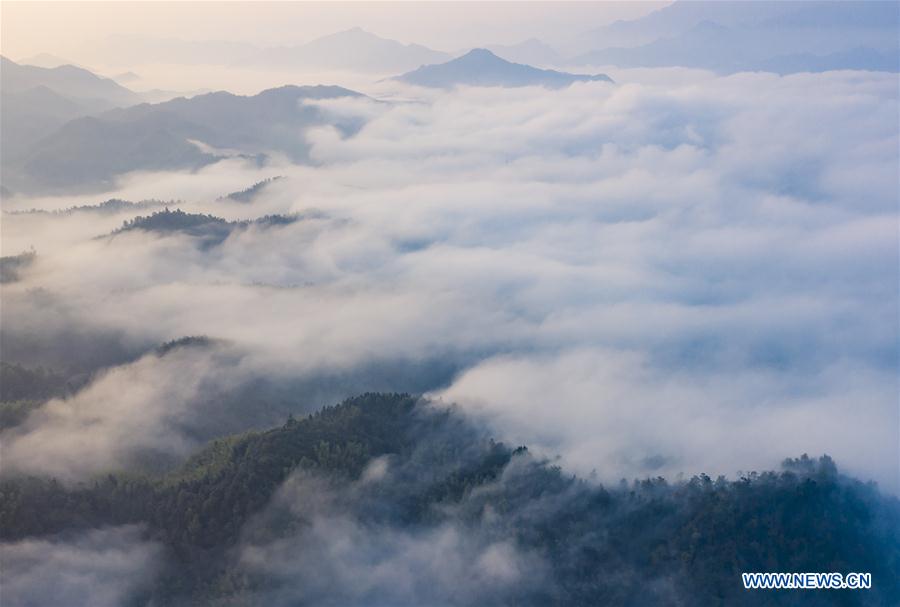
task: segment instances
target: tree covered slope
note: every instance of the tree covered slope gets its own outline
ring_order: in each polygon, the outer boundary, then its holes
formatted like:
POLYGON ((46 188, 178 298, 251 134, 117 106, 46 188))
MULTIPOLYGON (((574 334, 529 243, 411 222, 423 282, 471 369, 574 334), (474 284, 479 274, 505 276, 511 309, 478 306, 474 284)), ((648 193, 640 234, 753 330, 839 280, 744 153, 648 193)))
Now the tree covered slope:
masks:
POLYGON ((163 545, 164 565, 152 584, 133 600, 141 604, 256 605, 354 604, 433 605, 890 605, 900 591, 900 503, 871 486, 843 477, 829 458, 788 460, 781 472, 754 473, 733 481, 700 476, 674 484, 658 478, 606 487, 574 477, 553 464, 493 440, 455 411, 402 394, 367 394, 271 430, 216 440, 175 472, 157 478, 114 474, 71 488, 47 478, 5 478, 0 486, 0 529, 5 542, 36 536, 53 537, 111 525, 139 524, 145 539, 163 545), (739 574, 746 571, 871 571, 874 589, 866 592, 744 591, 739 574), (453 584, 455 576, 477 576, 467 584, 453 584))

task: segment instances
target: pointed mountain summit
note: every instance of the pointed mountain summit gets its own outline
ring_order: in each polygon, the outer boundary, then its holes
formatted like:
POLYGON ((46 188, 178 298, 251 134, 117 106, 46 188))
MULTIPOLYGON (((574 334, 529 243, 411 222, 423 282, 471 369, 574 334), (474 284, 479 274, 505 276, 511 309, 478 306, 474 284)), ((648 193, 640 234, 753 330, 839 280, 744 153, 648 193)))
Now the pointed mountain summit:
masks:
POLYGON ((459 85, 512 87, 533 86, 543 86, 553 88, 562 88, 579 81, 598 81, 613 82, 606 74, 589 75, 573 74, 552 70, 540 69, 527 65, 509 62, 499 57, 487 49, 477 48, 458 58, 442 64, 427 65, 397 77, 397 80, 421 86, 436 88, 448 88, 459 85))

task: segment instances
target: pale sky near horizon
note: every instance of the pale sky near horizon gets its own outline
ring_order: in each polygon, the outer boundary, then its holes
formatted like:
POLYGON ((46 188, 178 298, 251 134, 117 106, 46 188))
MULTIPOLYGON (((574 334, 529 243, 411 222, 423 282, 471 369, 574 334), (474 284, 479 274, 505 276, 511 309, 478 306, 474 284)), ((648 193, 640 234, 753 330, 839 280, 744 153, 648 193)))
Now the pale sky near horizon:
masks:
POLYGON ((0 52, 15 60, 41 53, 50 53, 74 61, 83 60, 93 42, 115 35, 192 40, 216 40, 250 42, 262 46, 303 43, 321 36, 358 26, 382 36, 408 43, 417 43, 447 51, 486 44, 512 44, 534 37, 552 43, 620 19, 637 18, 669 3, 632 1, 616 2, 231 2, 215 1, 193 2, 28 2, 3 0, 0 4, 0 52))

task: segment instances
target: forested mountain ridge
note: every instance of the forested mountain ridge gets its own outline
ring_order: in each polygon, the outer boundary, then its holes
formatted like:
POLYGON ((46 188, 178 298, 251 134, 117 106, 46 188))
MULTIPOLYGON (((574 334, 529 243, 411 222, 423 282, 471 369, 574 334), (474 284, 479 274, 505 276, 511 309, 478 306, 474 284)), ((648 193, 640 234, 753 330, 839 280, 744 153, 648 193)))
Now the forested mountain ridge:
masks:
POLYGON ((0 119, 3 127, 0 131, 0 143, 3 147, 4 184, 8 183, 7 173, 24 157, 34 144, 71 120, 118 107, 137 104, 143 101, 141 96, 110 79, 104 78, 82 68, 71 65, 65 65, 49 68, 20 64, 0 55, 0 100, 0 119))
POLYGON ((195 213, 188 213, 180 209, 170 210, 167 206, 164 210, 154 212, 147 216, 138 216, 123 222, 123 226, 105 237, 110 238, 122 233, 138 231, 161 234, 181 233, 196 238, 201 247, 206 248, 220 244, 231 234, 237 230, 245 229, 251 226, 267 227, 287 225, 299 220, 299 215, 266 215, 253 220, 231 221, 209 214, 195 213))
POLYGON ((735 481, 700 476, 673 484, 657 478, 606 488, 566 474, 559 467, 493 440, 454 411, 399 394, 367 394, 271 430, 216 440, 177 471, 156 478, 114 474, 71 488, 46 478, 5 478, 0 485, 0 532, 6 541, 110 525, 145 524, 147 538, 165 545, 167 566, 139 605, 152 599, 165 604, 368 604, 385 589, 317 588, 313 580, 284 578, 275 570, 253 569, 242 555, 255 550, 276 550, 279 542, 289 541, 295 552, 323 550, 315 559, 331 558, 316 529, 351 522, 365 542, 392 533, 408 539, 449 529, 488 551, 502 544, 534 568, 521 583, 488 585, 476 595, 457 596, 440 587, 410 596, 393 589, 387 596, 399 604, 630 605, 885 605, 900 593, 900 503, 838 473, 830 458, 788 460, 782 472, 753 473, 735 481), (741 571, 871 571, 874 589, 866 593, 780 593, 742 590, 741 571), (328 498, 327 508, 303 502, 328 498))
POLYGON ((143 210, 178 204, 181 201, 166 201, 147 199, 136 202, 112 198, 100 203, 94 204, 75 205, 61 209, 48 210, 35 208, 18 210, 4 211, 5 214, 14 215, 37 215, 66 216, 78 213, 88 213, 111 214, 134 210, 143 210))
POLYGON ((281 176, 274 176, 254 183, 250 186, 242 190, 232 192, 218 198, 217 201, 228 201, 245 203, 249 203, 253 201, 255 197, 273 183, 282 178, 281 176))
POLYGON ((32 251, 26 251, 20 254, 0 257, 0 283, 6 283, 19 281, 20 276, 20 271, 25 269, 33 263, 36 257, 36 252, 32 251))
POLYGON ((279 153, 298 163, 307 159, 308 145, 301 133, 308 127, 328 123, 347 133, 360 126, 354 122, 333 119, 309 102, 340 97, 359 97, 360 93, 336 86, 284 86, 266 90, 252 96, 244 96, 222 91, 153 104, 145 103, 72 120, 40 139, 11 164, 6 165, 4 180, 16 191, 88 190, 110 185, 116 176, 130 171, 196 169, 227 156, 238 155, 257 158, 261 163, 269 153, 279 153))
POLYGON ((99 76, 85 69, 71 65, 65 65, 49 68, 20 64, 0 55, 0 64, 2 68, 0 78, 5 92, 19 92, 41 87, 45 87, 64 97, 89 101, 104 100, 109 106, 122 105, 133 105, 142 101, 140 96, 110 79, 99 76))
POLYGON ((30 368, 0 360, 0 431, 16 426, 48 399, 70 393, 79 387, 86 380, 71 377, 67 377, 53 370, 40 367, 30 368))

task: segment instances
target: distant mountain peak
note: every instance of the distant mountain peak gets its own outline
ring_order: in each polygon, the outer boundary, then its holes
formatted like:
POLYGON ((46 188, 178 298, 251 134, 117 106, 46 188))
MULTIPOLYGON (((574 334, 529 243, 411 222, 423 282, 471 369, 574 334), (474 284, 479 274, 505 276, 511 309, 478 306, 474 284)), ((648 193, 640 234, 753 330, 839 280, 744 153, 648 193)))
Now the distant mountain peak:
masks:
POLYGON ((320 37, 318 40, 327 39, 346 38, 369 39, 387 40, 358 26, 355 26, 351 28, 320 37))
POLYGON ((484 48, 473 48, 464 54, 442 65, 454 64, 459 65, 484 66, 501 66, 506 63, 511 63, 500 57, 489 50, 484 48))
POLYGON ((446 63, 427 65, 397 77, 398 80, 422 86, 437 88, 447 88, 459 85, 515 87, 524 86, 542 86, 554 88, 561 88, 580 81, 598 81, 613 82, 606 74, 573 74, 552 70, 540 69, 524 64, 510 62, 498 56, 490 50, 483 48, 474 48, 463 55, 446 63))
POLYGON ((37 67, 52 68, 64 65, 73 65, 75 63, 49 53, 44 52, 21 59, 16 62, 21 65, 29 65, 37 67))
POLYGON ((489 50, 484 48, 473 48, 463 57, 477 57, 492 58, 500 61, 504 61, 489 50))
POLYGON ((283 65, 295 67, 387 73, 410 69, 416 66, 444 61, 450 58, 448 54, 416 44, 407 44, 380 36, 358 26, 320 37, 297 46, 275 47, 263 50, 247 61, 252 64, 283 65))

